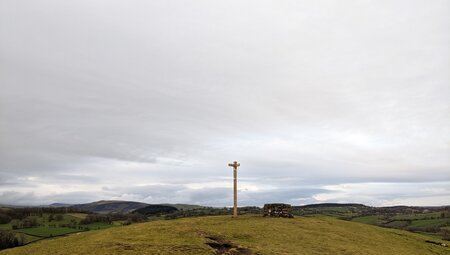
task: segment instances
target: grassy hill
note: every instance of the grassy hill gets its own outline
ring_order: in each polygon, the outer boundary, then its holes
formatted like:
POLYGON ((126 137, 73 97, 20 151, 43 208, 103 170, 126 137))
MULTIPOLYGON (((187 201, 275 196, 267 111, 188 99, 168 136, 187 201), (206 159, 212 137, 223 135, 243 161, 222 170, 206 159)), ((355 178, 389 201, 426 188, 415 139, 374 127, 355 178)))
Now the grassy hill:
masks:
POLYGON ((237 219, 226 216, 188 218, 164 221, 156 221, 102 230, 78 233, 65 237, 42 241, 25 246, 1 251, 0 255, 31 254, 41 255, 84 254, 107 255, 120 254, 277 254, 381 254, 386 255, 390 254, 403 255, 450 254, 450 249, 426 242, 426 240, 440 240, 400 230, 382 228, 365 224, 345 221, 327 217, 298 217, 293 219, 275 218, 266 218, 259 216, 243 216, 237 219))
POLYGON ((189 210, 205 208, 205 206, 198 205, 184 204, 174 204, 164 203, 166 204, 162 204, 160 205, 172 206, 178 209, 179 210, 189 210))
POLYGON ((84 211, 98 213, 128 213, 143 207, 148 206, 148 204, 138 202, 128 201, 101 200, 103 201, 99 201, 90 203, 74 205, 71 207, 84 211))
POLYGON ((178 209, 172 206, 164 205, 148 205, 148 206, 134 210, 133 213, 137 213, 148 216, 173 213, 179 210, 178 209))
MULTIPOLYGON (((100 213, 106 214, 107 213, 130 213, 141 208, 149 206, 159 206, 159 204, 150 204, 138 202, 130 201, 108 200, 103 200, 89 203, 73 205, 69 205, 70 207, 87 212, 100 213)), ((184 204, 160 204, 166 206, 172 206, 180 210, 190 210, 194 209, 203 208, 203 206, 184 204)), ((64 205, 62 204, 56 203, 56 205, 64 205)), ((49 205, 53 207, 55 204, 49 205)))

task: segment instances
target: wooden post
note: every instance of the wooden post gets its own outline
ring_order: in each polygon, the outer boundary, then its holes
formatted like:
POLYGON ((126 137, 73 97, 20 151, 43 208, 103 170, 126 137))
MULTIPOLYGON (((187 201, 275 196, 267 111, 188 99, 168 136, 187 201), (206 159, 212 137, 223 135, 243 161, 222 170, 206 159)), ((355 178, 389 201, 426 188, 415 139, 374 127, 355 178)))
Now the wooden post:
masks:
POLYGON ((237 217, 238 216, 237 205, 237 167, 238 167, 241 165, 235 161, 232 163, 228 164, 228 166, 233 167, 233 172, 234 182, 233 182, 234 200, 233 217, 237 217))
POLYGON ((234 181, 234 189, 233 187, 234 193, 234 204, 233 213, 233 217, 237 217, 237 168, 235 168, 233 169, 234 181))

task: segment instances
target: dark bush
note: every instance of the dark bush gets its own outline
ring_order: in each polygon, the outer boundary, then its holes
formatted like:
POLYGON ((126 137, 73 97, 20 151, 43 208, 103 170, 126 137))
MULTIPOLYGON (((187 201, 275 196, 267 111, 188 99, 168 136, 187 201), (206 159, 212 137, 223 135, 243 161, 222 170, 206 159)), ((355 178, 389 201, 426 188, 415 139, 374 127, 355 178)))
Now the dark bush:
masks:
POLYGON ((134 214, 140 214, 148 216, 157 216, 174 213, 175 212, 179 210, 176 207, 163 205, 150 205, 133 211, 134 214))
POLYGON ((10 231, 8 231, 0 230, 0 249, 12 248, 14 247, 23 245, 23 240, 22 238, 18 238, 14 232, 10 231))
POLYGON ((10 222, 12 218, 8 215, 0 212, 0 224, 6 224, 10 222))

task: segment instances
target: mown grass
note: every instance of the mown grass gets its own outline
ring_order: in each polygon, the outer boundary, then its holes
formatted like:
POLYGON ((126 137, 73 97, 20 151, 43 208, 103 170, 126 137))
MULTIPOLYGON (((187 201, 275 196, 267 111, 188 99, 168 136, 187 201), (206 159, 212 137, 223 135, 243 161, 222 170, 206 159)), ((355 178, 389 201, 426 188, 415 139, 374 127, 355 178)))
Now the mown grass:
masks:
POLYGON ((128 254, 213 254, 214 250, 206 244, 209 236, 218 236, 239 246, 248 248, 255 254, 307 254, 316 255, 323 254, 355 254, 373 255, 384 254, 406 255, 450 254, 450 249, 424 242, 433 238, 399 230, 383 228, 325 217, 298 217, 293 219, 275 218, 264 218, 260 216, 245 216, 234 219, 227 216, 216 216, 212 217, 189 218, 165 221, 157 221, 107 229, 73 234, 67 237, 41 241, 25 246, 2 251, 0 255, 34 254, 38 255, 89 254, 101 255, 128 254))

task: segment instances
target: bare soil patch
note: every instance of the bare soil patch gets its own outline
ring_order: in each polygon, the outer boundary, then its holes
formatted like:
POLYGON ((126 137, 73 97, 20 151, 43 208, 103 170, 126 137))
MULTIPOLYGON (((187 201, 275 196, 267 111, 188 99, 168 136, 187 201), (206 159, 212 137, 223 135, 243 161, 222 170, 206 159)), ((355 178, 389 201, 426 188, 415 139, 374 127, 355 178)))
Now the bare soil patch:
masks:
POLYGON ((215 249, 215 254, 218 255, 250 255, 254 254, 251 250, 245 247, 242 247, 224 239, 224 238, 217 236, 206 236, 206 238, 210 240, 206 244, 210 246, 211 248, 215 249))

